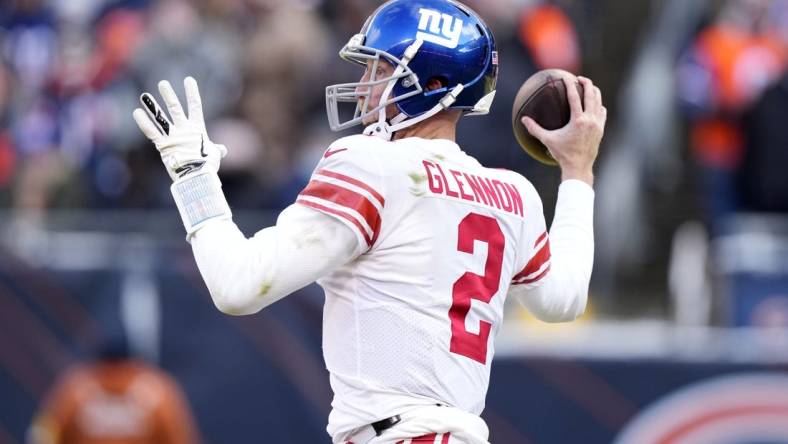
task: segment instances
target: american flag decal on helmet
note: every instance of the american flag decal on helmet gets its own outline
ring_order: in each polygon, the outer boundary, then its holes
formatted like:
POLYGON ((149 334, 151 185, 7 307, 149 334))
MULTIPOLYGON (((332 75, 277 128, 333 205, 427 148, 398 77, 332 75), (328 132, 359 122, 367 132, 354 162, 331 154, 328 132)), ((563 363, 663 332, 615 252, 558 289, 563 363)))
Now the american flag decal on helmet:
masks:
POLYGON ((492 51, 492 63, 494 66, 498 66, 499 63, 498 58, 498 51, 492 51))

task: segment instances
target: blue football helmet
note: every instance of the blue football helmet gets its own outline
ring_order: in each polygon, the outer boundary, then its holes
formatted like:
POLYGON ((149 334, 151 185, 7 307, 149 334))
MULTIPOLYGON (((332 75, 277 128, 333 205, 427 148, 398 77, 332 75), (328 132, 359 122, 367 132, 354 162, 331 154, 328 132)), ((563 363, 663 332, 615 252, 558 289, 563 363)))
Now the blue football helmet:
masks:
POLYGON ((454 0, 391 0, 380 7, 370 16, 359 34, 352 37, 339 53, 342 59, 365 66, 372 61, 367 81, 334 85, 326 87, 327 109, 331 130, 338 131, 357 125, 370 115, 378 114, 377 122, 368 126, 364 132, 389 139, 397 131, 426 119, 445 109, 462 109, 464 115, 487 115, 494 98, 498 72, 498 56, 492 32, 475 12, 454 0), (368 110, 372 86, 386 84, 379 106, 368 110), (340 122, 339 105, 343 102, 356 103, 353 119, 340 122), (377 66, 381 59, 395 67, 391 76, 376 79, 377 66), (444 87, 427 92, 426 86, 429 79, 439 79, 444 87), (400 114, 390 120, 386 116, 386 106, 396 104, 400 114))

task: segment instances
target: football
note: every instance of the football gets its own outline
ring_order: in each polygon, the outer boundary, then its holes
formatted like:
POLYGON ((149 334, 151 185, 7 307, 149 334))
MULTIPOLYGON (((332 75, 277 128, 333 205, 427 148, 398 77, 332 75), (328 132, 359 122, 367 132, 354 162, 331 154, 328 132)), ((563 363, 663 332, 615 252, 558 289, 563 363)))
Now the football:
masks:
POLYGON ((570 119, 570 109, 566 91, 566 82, 570 82, 575 84, 582 101, 583 95, 583 87, 574 75, 566 71, 558 69, 548 69, 539 71, 527 79, 518 92, 514 101, 512 113, 512 123, 515 138, 524 150, 535 159, 545 164, 554 166, 558 164, 543 143, 529 133, 521 121, 522 117, 529 116, 545 129, 552 130, 558 129, 566 125, 570 119))

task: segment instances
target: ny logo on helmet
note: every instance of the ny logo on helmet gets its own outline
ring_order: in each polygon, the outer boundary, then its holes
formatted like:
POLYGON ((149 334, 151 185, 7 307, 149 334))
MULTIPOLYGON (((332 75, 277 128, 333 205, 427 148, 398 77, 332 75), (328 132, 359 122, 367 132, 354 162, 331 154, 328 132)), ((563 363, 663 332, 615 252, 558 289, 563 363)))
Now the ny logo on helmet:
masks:
POLYGON ((452 49, 457 48, 463 26, 463 21, 448 14, 443 14, 437 11, 428 9, 421 8, 419 11, 420 15, 420 19, 418 27, 419 31, 415 38, 431 42, 452 49))

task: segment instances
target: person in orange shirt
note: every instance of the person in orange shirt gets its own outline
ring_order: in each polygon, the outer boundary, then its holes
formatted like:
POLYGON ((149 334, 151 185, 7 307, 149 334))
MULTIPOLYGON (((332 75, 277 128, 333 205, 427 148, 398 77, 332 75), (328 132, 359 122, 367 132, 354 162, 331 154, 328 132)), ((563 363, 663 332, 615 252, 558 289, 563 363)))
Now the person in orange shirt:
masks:
POLYGON ((692 154, 701 173, 700 184, 708 220, 712 229, 727 216, 746 207, 737 185, 749 136, 743 124, 743 116, 769 86, 776 83, 786 68, 788 59, 788 43, 784 34, 784 24, 780 22, 780 8, 785 8, 785 3, 771 0, 726 1, 714 22, 701 30, 678 64, 677 75, 678 99, 689 125, 689 140, 692 154))
POLYGON ((28 436, 28 444, 190 444, 199 442, 198 434, 190 410, 178 384, 164 372, 145 363, 129 358, 124 345, 104 353, 96 362, 78 365, 65 373, 56 384, 33 421, 28 436))
POLYGON ((559 68, 574 73, 580 73, 582 66, 582 62, 580 42, 577 30, 568 15, 558 6, 548 3, 543 3, 525 9, 521 15, 518 30, 519 41, 529 50, 537 69, 559 68))

